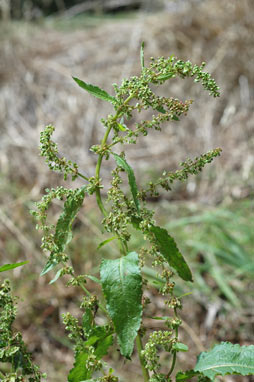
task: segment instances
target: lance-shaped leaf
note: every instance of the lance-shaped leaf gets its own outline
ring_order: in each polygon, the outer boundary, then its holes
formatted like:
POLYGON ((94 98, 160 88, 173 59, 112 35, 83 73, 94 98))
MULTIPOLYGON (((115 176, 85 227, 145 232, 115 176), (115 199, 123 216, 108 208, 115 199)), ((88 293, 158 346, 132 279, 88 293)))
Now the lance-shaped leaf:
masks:
POLYGON ((217 345, 210 351, 206 352, 202 352, 199 356, 194 370, 201 373, 212 380, 218 375, 223 376, 229 374, 239 374, 244 376, 249 375, 254 375, 254 345, 246 346, 241 346, 238 344, 234 344, 227 342, 222 342, 221 344, 217 345))
POLYGON ((60 258, 57 258, 53 255, 64 252, 66 245, 71 241, 72 237, 72 225, 75 218, 78 212, 82 205, 84 198, 86 187, 82 187, 78 189, 72 194, 68 196, 64 204, 64 209, 57 222, 54 237, 55 250, 51 254, 44 268, 41 273, 42 276, 51 270, 60 262, 60 258))
POLYGON ((126 160, 117 154, 115 153, 113 153, 113 155, 116 161, 117 165, 121 167, 123 170, 127 172, 128 178, 129 183, 131 192, 133 197, 134 202, 137 209, 139 211, 140 206, 139 205, 139 201, 137 197, 138 191, 135 177, 133 169, 130 166, 126 161, 126 160))
POLYGON ((97 250, 98 250, 104 246, 105 245, 114 240, 118 238, 117 236, 112 236, 114 237, 111 237, 103 241, 98 245, 97 250))
POLYGON ((116 98, 113 98, 115 97, 109 95, 106 91, 94 85, 90 84, 87 83, 75 77, 72 77, 73 79, 80 87, 88 92, 94 96, 98 98, 109 102, 113 104, 117 102, 116 98))
POLYGON ((176 244, 173 238, 168 234, 167 230, 157 226, 152 226, 151 230, 154 234, 156 240, 156 244, 160 252, 167 261, 170 266, 174 268, 182 279, 186 281, 193 281, 191 272, 184 258, 178 249, 176 244))
POLYGON ((2 272, 10 270, 28 263, 28 261, 26 261, 18 263, 6 264, 0 267, 0 272, 2 272))
POLYGON ((142 308, 141 300, 142 296, 142 279, 139 264, 138 255, 136 252, 132 252, 127 255, 119 259, 111 260, 102 260, 100 272, 103 290, 106 299, 108 312, 114 324, 121 353, 121 354, 129 359, 133 351, 134 341, 141 324, 142 308))

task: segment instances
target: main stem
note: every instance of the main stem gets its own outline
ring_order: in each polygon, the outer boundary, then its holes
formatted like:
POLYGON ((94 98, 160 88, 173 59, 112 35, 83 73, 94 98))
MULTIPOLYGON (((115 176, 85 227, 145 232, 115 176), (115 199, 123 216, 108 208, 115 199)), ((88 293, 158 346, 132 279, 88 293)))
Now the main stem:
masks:
MULTIPOLYGON (((99 185, 98 185, 96 189, 96 200, 99 208, 104 216, 106 217, 108 213, 107 212, 103 204, 99 185)), ((112 119, 113 122, 117 120, 122 112, 122 108, 129 103, 129 101, 135 97, 135 94, 132 94, 128 97, 127 97, 123 104, 120 106, 115 115, 112 119)), ((100 170, 102 161, 104 154, 99 154, 98 160, 96 166, 95 175, 95 179, 96 179, 98 183, 100 179, 100 170)), ((112 124, 111 126, 108 126, 103 138, 101 142, 101 147, 103 147, 106 143, 110 132, 112 128, 112 124)), ((121 251, 125 254, 127 249, 127 244, 125 243, 119 238, 121 247, 121 251)))
POLYGON ((149 382, 150 377, 149 374, 148 370, 145 367, 145 363, 144 358, 142 354, 143 347, 142 344, 141 336, 138 332, 136 339, 136 341, 137 349, 141 366, 144 379, 144 382, 149 382))

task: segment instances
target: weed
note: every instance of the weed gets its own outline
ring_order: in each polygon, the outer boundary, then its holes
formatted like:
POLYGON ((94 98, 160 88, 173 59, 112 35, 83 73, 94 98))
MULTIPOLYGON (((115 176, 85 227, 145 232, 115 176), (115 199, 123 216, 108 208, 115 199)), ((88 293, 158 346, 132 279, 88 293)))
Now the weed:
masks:
MULTIPOLYGON (((219 88, 210 74, 203 71, 205 64, 194 65, 189 61, 176 60, 173 56, 166 59, 162 57, 152 58, 149 65, 145 67, 144 54, 144 45, 142 44, 140 54, 141 74, 124 80, 120 86, 114 84, 115 95, 113 96, 96 86, 87 83, 77 78, 73 78, 80 87, 94 96, 112 104, 116 112, 101 120, 105 130, 101 143, 91 147, 91 151, 98 157, 94 175, 90 176, 80 171, 77 164, 60 155, 57 144, 51 139, 55 128, 49 124, 41 134, 41 154, 51 170, 62 173, 65 180, 69 177, 73 180, 80 178, 86 183, 81 187, 74 189, 60 187, 48 189, 33 214, 38 220, 37 228, 43 230, 42 249, 50 255, 40 275, 44 275, 52 270, 56 271, 51 284, 64 275, 69 275, 68 286, 83 288, 84 296, 80 306, 82 313, 82 322, 67 312, 62 319, 74 345, 75 358, 74 365, 68 375, 68 382, 115 382, 119 380, 114 371, 102 358, 108 354, 110 347, 118 347, 122 356, 131 361, 135 343, 139 357, 141 370, 145 382, 155 382, 186 381, 196 377, 201 382, 213 380, 219 375, 234 374, 249 375, 253 374, 253 362, 254 346, 241 346, 224 342, 215 346, 211 351, 201 353, 193 370, 181 371, 174 375, 178 353, 188 351, 188 347, 179 341, 179 328, 182 323, 179 313, 182 307, 182 297, 177 297, 175 290, 175 280, 177 276, 186 282, 192 282, 192 272, 178 248, 174 239, 165 228, 156 225, 153 211, 148 208, 146 202, 148 197, 159 197, 160 188, 169 191, 175 181, 185 181, 189 175, 198 174, 203 168, 222 152, 217 148, 192 160, 188 159, 180 164, 181 168, 174 172, 164 171, 159 179, 146 185, 142 188, 138 187, 133 169, 128 162, 124 151, 117 153, 114 146, 124 144, 135 144, 139 136, 146 136, 150 129, 161 130, 165 122, 173 121, 178 122, 188 111, 193 100, 181 101, 177 99, 157 96, 151 88, 162 84, 174 77, 186 78, 191 77, 196 82, 201 82, 205 90, 215 97, 219 96, 219 88), (76 274, 66 250, 72 238, 72 225, 86 197, 94 194, 103 217, 102 228, 112 236, 103 238, 97 249, 117 243, 119 256, 113 259, 103 258, 100 267, 100 278, 85 274, 76 274), (147 306, 151 303, 144 293, 149 286, 146 276, 150 262, 152 258, 152 269, 161 281, 160 292, 169 312, 167 316, 152 318, 165 322, 165 330, 155 330, 146 338, 146 328, 143 320, 147 313, 147 306), (100 172, 103 160, 114 159, 116 165, 112 172, 111 186, 107 192, 107 200, 103 200, 101 193, 103 187, 100 172), (55 225, 49 223, 47 213, 54 199, 64 202, 63 211, 55 225), (128 123, 134 112, 140 112, 151 108, 155 113, 150 120, 142 120, 136 124, 134 129, 128 128, 128 123), (134 251, 130 251, 131 235, 130 226, 143 236, 144 242, 134 251), (98 296, 90 291, 85 284, 89 278, 101 287, 103 296, 98 296), (167 372, 161 368, 159 353, 161 349, 168 354, 169 365, 167 372), (125 180, 125 174, 129 185, 129 193, 123 193, 121 185, 125 180), (97 314, 104 315, 103 324, 98 325, 97 314)), ((24 381, 27 374, 30 381, 39 381, 42 376, 36 367, 32 367, 22 342, 12 342, 12 323, 5 313, 8 306, 14 318, 12 301, 8 284, 4 283, 1 290, 2 325, 9 332, 8 336, 1 330, 1 361, 11 363, 12 368, 11 373, 2 374, 3 381, 24 381), (16 362, 16 353, 20 361, 16 362)))

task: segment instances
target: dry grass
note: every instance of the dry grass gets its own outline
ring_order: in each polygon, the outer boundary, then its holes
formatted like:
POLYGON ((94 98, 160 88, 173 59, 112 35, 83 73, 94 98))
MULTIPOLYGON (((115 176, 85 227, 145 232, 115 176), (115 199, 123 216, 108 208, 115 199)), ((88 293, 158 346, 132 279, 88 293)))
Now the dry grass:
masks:
MULTIPOLYGON (((178 58, 189 59, 195 63, 208 62, 207 69, 212 72, 222 90, 220 99, 211 99, 204 93, 200 85, 193 85, 191 81, 173 81, 163 88, 164 93, 181 99, 192 98, 196 100, 190 113, 180 122, 171 123, 160 133, 154 132, 145 140, 141 140, 138 145, 126 148, 129 160, 137 170, 140 182, 164 169, 173 169, 187 156, 192 157, 218 146, 222 147, 224 154, 197 179, 190 179, 186 187, 176 188, 170 195, 171 199, 190 199, 206 204, 247 197, 251 194, 254 183, 254 115, 253 108, 254 90, 253 0, 208 0, 183 2, 181 7, 155 15, 139 13, 135 18, 120 20, 108 20, 95 27, 89 28, 81 27, 70 31, 58 30, 48 25, 0 24, 0 120, 1 138, 0 142, 1 202, 0 224, 1 228, 0 247, 2 256, 9 261, 27 257, 32 263, 27 271, 17 269, 14 273, 19 296, 30 296, 21 303, 19 327, 24 330, 26 339, 42 368, 48 372, 50 382, 59 381, 71 364, 73 358, 62 341, 62 329, 58 329, 61 321, 61 313, 67 310, 77 311, 78 297, 70 290, 63 290, 61 282, 57 286, 47 287, 45 279, 32 275, 31 269, 38 273, 41 267, 41 258, 39 244, 34 238, 34 230, 28 210, 31 206, 31 200, 39 199, 44 188, 62 183, 59 177, 51 174, 38 155, 39 133, 45 124, 52 123, 56 126, 55 137, 61 152, 79 163, 83 172, 92 176, 96 159, 89 149, 91 145, 97 143, 103 133, 100 118, 111 112, 110 106, 82 92, 71 79, 71 74, 100 86, 110 93, 112 83, 139 72, 139 45, 144 39, 146 57, 175 54, 178 58), (51 361, 53 352, 55 358, 54 367, 51 361), (51 296, 54 287, 55 298, 51 296)), ((198 346, 204 345, 208 339, 201 322, 190 335, 195 343, 195 335, 201 335, 201 343, 194 346, 193 354, 199 353, 198 346)), ((136 378, 140 368, 134 362, 134 368, 129 371, 129 363, 120 367, 130 378, 136 378)), ((187 306, 186 316, 189 322, 205 316, 187 306)), ((86 233, 93 238, 98 227, 85 221, 86 233)), ((110 178, 110 164, 102 171, 106 184, 110 178)), ((88 256, 85 260, 87 271, 95 265, 88 256)), ((85 207, 83 216, 93 209, 93 201, 85 207)), ((75 256, 86 256, 81 248, 75 256)), ((119 362, 117 353, 114 362, 119 362)), ((171 4, 165 1, 166 8, 171 4)))
MULTIPOLYGON (((158 170, 174 168, 182 160, 218 146, 223 147, 223 154, 211 171, 206 171, 201 183, 191 179, 184 193, 180 198, 198 198, 205 202, 219 201, 227 197, 237 198, 247 196, 253 185, 253 167, 254 163, 253 148, 253 92, 254 76, 252 68, 254 53, 252 38, 254 29, 251 15, 254 9, 253 1, 232 1, 209 0, 201 2, 190 2, 176 12, 151 15, 140 14, 134 19, 108 21, 95 28, 81 28, 72 32, 58 31, 46 26, 41 27, 18 25, 14 27, 2 24, 0 52, 1 56, 0 77, 2 85, 0 94, 1 100, 0 126, 2 135, 0 161, 2 172, 11 178, 23 180, 27 184, 40 188, 48 185, 48 171, 39 158, 37 149, 40 129, 47 123, 54 123, 56 127, 55 137, 60 143, 61 151, 77 161, 85 172, 92 175, 96 158, 88 149, 103 135, 100 118, 111 111, 110 107, 82 92, 71 79, 72 74, 89 82, 97 84, 111 92, 113 82, 119 82, 122 78, 139 72, 139 47, 142 40, 146 43, 146 57, 173 54, 180 58, 189 59, 196 63, 208 62, 207 69, 211 71, 221 87, 221 99, 215 100, 204 94, 200 85, 193 85, 191 81, 174 80, 164 88, 164 93, 182 98, 194 98, 195 103, 190 114, 179 123, 175 122, 165 126, 164 132, 151 134, 150 139, 142 140, 138 146, 128 148, 128 156, 136 168, 154 173, 158 170)), ((108 170, 103 172, 107 180, 110 174, 108 170)))

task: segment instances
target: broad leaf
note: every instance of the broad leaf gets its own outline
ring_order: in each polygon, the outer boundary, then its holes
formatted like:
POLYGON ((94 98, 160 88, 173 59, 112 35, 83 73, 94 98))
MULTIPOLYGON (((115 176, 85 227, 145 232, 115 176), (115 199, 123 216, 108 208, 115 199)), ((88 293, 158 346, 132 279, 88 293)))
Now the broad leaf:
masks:
POLYGON ((167 261, 169 265, 175 269, 180 277, 186 281, 193 281, 191 272, 185 260, 182 255, 179 251, 173 238, 168 234, 167 230, 157 226, 152 226, 151 230, 154 234, 155 240, 156 238, 156 243, 160 252, 167 261))
POLYGON ((106 91, 94 85, 86 83, 83 81, 75 77, 72 77, 73 79, 80 87, 88 92, 94 96, 100 99, 111 102, 113 104, 117 102, 116 98, 113 98, 115 97, 109 95, 106 91))
POLYGON ((189 379, 190 379, 195 376, 199 374, 199 373, 193 370, 187 370, 189 371, 182 372, 178 372, 176 375, 176 382, 189 381, 189 379))
POLYGON ((54 237, 55 250, 51 254, 46 264, 41 273, 41 276, 47 273, 55 267, 60 261, 60 256, 58 260, 54 256, 55 253, 60 253, 64 252, 66 245, 71 241, 72 237, 72 225, 75 218, 78 212, 82 205, 84 199, 86 187, 82 187, 77 189, 73 195, 68 196, 64 204, 64 209, 57 222, 54 237))
POLYGON ((113 155, 116 161, 118 166, 120 166, 123 170, 127 172, 128 178, 129 183, 131 191, 135 205, 138 211, 139 211, 140 206, 139 205, 139 201, 137 197, 138 191, 135 176, 133 170, 126 161, 126 160, 117 154, 113 153, 113 155))
POLYGON ((2 272, 10 270, 21 266, 28 263, 28 261, 23 261, 25 262, 14 263, 10 264, 6 264, 0 267, 0 272, 2 272))
MULTIPOLYGON (((84 347, 93 346, 95 350, 94 354, 99 361, 103 356, 107 354, 108 348, 112 345, 113 341, 111 330, 106 326, 98 326, 90 329, 88 340, 84 343, 84 347)), ((90 379, 92 375, 94 370, 86 368, 86 362, 90 354, 85 349, 77 354, 76 353, 74 367, 70 372, 68 376, 68 382, 79 382, 90 379)))
POLYGON ((217 345, 211 350, 207 352, 202 352, 199 356, 194 370, 201 373, 212 380, 218 375, 224 376, 228 374, 233 375, 233 374, 248 375, 254 375, 254 345, 246 346, 241 346, 238 344, 234 344, 227 342, 222 342, 221 344, 217 345))
POLYGON ((121 354, 129 359, 133 351, 134 341, 141 324, 142 308, 141 297, 142 299, 142 280, 139 265, 138 255, 136 252, 132 252, 127 255, 119 259, 111 260, 104 259, 101 264, 101 278, 104 295, 105 295, 107 304, 107 309, 114 324, 121 353, 121 354))
POLYGON ((84 380, 86 380, 90 378, 92 373, 91 371, 87 369, 85 365, 89 355, 87 351, 81 351, 76 355, 75 360, 74 366, 70 371, 68 375, 68 382, 80 382, 84 380))
POLYGON ((108 349, 112 344, 113 342, 112 329, 107 326, 97 326, 93 328, 92 328, 89 334, 89 338, 88 339, 85 343, 84 345, 87 346, 91 346, 91 345, 95 348, 95 352, 94 353, 97 359, 101 359, 103 356, 107 354, 108 349))

